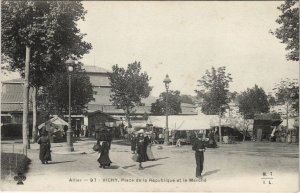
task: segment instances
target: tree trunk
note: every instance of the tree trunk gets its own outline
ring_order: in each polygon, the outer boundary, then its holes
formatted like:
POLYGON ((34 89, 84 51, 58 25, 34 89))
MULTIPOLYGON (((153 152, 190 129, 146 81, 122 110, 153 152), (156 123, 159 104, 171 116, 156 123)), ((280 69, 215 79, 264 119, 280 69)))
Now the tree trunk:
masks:
POLYGON ((287 108, 286 113, 287 114, 286 117, 287 120, 286 125, 288 131, 289 129, 289 103, 287 102, 286 101, 287 105, 286 110, 287 108))
POLYGON ((245 127, 246 129, 245 116, 244 119, 244 124, 243 137, 243 143, 245 140, 246 132, 245 127))
POLYGON ((28 118, 29 104, 28 106, 29 98, 29 74, 30 56, 30 47, 26 46, 26 50, 25 67, 25 76, 24 83, 23 102, 23 122, 22 126, 23 140, 23 144, 24 148, 30 149, 29 132, 28 122, 28 118))
POLYGON ((221 120, 222 114, 221 109, 220 107, 219 114, 219 142, 222 143, 222 138, 221 125, 221 120))
POLYGON ((33 124, 32 128, 33 126, 32 130, 33 128, 32 133, 32 142, 35 143, 37 139, 37 103, 36 99, 37 95, 37 91, 36 87, 33 87, 32 99, 33 109, 33 124))
POLYGON ((127 106, 125 114, 126 113, 126 115, 125 115, 128 123, 128 127, 131 127, 130 116, 130 112, 128 107, 127 106))

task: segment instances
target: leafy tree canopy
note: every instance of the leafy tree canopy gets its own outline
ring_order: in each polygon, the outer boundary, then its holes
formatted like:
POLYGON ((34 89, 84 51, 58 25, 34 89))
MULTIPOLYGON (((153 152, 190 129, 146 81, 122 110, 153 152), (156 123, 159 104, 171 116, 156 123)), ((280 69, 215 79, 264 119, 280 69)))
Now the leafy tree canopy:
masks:
POLYGON ((242 115, 247 119, 253 119, 255 114, 264 113, 270 112, 269 111, 269 107, 268 98, 263 89, 258 87, 256 84, 253 88, 249 89, 249 88, 245 91, 240 94, 238 98, 239 106, 239 110, 242 115))
POLYGON ((201 90, 196 90, 197 96, 202 99, 202 105, 201 103, 203 113, 212 115, 213 114, 217 114, 221 111, 225 111, 221 107, 225 105, 229 102, 228 100, 229 98, 228 93, 229 83, 232 82, 231 74, 227 73, 226 72, 226 67, 223 66, 218 68, 212 67, 210 71, 208 69, 206 72, 204 76, 199 80, 198 81, 200 89, 201 90))
MULTIPOLYGON (((64 115, 68 114, 69 104, 69 76, 68 72, 58 72, 53 74, 51 78, 46 85, 41 88, 38 94, 38 106, 40 109, 48 114, 64 115)), ((71 72, 71 112, 74 114, 83 114, 87 108, 87 104, 93 99, 93 89, 89 77, 85 72, 85 71, 81 69, 81 65, 77 64, 75 67, 73 72, 71 72)))
POLYGON ((50 76, 57 71, 65 71, 65 62, 71 53, 75 58, 79 59, 91 49, 91 45, 83 40, 84 34, 80 33, 76 23, 78 20, 83 19, 86 12, 80 2, 76 1, 11 1, 5 0, 1 2, 1 43, 2 57, 2 63, 8 63, 11 71, 19 71, 24 77, 25 59, 25 51, 26 46, 30 47, 30 71, 29 79, 31 84, 37 86, 41 86, 44 82, 48 80, 50 76))
POLYGON ((296 79, 292 80, 287 78, 288 79, 283 80, 276 84, 273 90, 275 91, 275 94, 277 98, 277 102, 280 103, 289 103, 296 112, 299 112, 299 87, 298 80, 296 79))
POLYGON ((180 95, 180 102, 183 103, 194 104, 194 100, 193 96, 189 95, 180 95))
POLYGON ((234 91, 232 92, 228 92, 228 98, 230 102, 237 102, 238 94, 238 92, 234 91))
POLYGON ((176 115, 182 112, 181 109, 181 98, 180 93, 177 89, 176 91, 169 91, 168 94, 165 92, 161 93, 159 97, 159 99, 157 99, 155 103, 152 103, 151 108, 151 113, 154 115, 165 115, 166 113, 166 98, 168 95, 168 105, 167 103, 168 109, 168 115, 176 115))
POLYGON ((111 99, 112 103, 118 107, 123 109, 127 116, 127 120, 129 120, 129 117, 132 111, 135 106, 141 105, 141 99, 148 97, 152 89, 149 85, 150 78, 146 72, 141 73, 141 67, 140 62, 135 62, 127 65, 127 69, 118 66, 117 64, 112 67, 112 73, 109 74, 109 79, 111 83, 112 90, 111 99))
POLYGON ((290 51, 289 52, 285 57, 289 60, 295 61, 299 61, 299 1, 293 0, 285 0, 285 2, 277 8, 281 11, 281 15, 279 15, 279 18, 275 21, 281 26, 274 31, 276 32, 270 32, 273 34, 279 39, 280 39, 282 43, 286 44, 286 50, 290 51))
POLYGON ((276 98, 274 96, 270 95, 268 95, 268 101, 269 105, 273 106, 276 105, 277 101, 276 103, 276 98))

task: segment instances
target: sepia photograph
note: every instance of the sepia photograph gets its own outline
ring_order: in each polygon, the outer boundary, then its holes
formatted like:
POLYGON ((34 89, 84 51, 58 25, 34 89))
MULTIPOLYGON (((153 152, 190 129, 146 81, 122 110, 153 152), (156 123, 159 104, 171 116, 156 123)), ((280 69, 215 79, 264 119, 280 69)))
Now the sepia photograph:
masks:
POLYGON ((1 192, 242 192, 299 192, 299 0, 267 1, 71 1, 1 0, 1 192))

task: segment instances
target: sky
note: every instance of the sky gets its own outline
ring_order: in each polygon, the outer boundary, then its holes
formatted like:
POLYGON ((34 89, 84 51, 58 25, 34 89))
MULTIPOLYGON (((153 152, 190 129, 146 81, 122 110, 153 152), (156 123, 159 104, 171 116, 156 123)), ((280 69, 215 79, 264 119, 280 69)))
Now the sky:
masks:
POLYGON ((82 3, 87 11, 85 20, 78 23, 81 32, 87 34, 84 39, 92 44, 93 49, 83 57, 82 62, 86 65, 94 65, 110 70, 114 64, 124 67, 135 61, 141 61, 142 71, 146 71, 151 78, 150 83, 153 88, 151 95, 157 96, 165 90, 163 80, 167 73, 171 79, 170 90, 178 90, 183 94, 195 95, 194 91, 197 87, 197 81, 212 67, 226 66, 226 71, 232 75, 233 81, 230 85, 230 90, 240 92, 256 84, 264 88, 266 92, 271 91, 275 84, 284 78, 299 78, 299 66, 297 62, 286 61, 286 56, 285 44, 281 44, 277 38, 270 34, 270 30, 274 30, 278 26, 275 21, 280 12, 275 8, 282 3, 278 1, 245 1, 241 2, 235 1, 212 1, 171 2, 147 1, 143 2, 129 1, 122 2, 92 1, 87 1, 82 3))

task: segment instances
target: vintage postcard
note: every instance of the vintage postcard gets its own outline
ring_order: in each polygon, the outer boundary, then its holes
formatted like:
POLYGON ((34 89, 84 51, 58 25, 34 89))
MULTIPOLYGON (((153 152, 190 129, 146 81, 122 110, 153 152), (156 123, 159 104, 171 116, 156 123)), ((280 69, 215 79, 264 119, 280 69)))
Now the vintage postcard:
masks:
POLYGON ((134 1, 25 1, 1 0, 1 191, 76 192, 299 192, 299 82, 299 1, 134 1))

